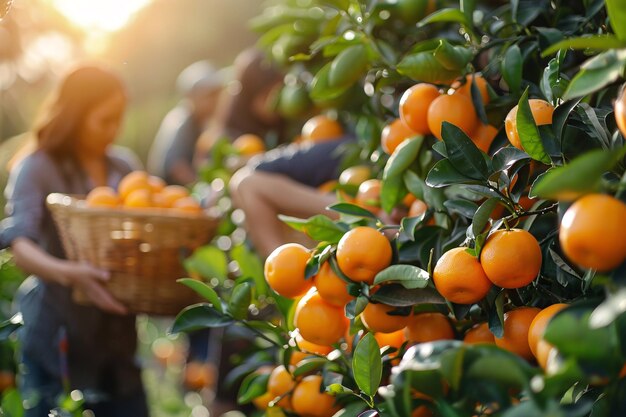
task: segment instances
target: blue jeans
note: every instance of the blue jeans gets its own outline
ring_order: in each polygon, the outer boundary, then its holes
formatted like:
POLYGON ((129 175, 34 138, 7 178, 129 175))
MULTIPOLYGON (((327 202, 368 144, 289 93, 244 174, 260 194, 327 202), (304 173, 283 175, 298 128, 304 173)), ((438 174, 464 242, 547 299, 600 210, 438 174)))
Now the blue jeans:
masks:
MULTIPOLYGON (((60 378, 47 372, 34 361, 22 354, 21 372, 19 388, 24 401, 25 409, 24 417, 48 417, 48 412, 58 406, 58 400, 64 391, 60 378)), ((149 417, 145 393, 141 390, 134 395, 121 398, 104 398, 90 403, 87 397, 83 408, 92 410, 97 417, 149 417)))

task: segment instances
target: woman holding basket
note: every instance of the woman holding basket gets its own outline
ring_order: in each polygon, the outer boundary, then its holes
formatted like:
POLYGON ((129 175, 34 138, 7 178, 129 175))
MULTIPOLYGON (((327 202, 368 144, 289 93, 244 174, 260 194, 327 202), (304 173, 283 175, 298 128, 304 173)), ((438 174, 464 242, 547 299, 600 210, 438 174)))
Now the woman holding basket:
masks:
POLYGON ((6 214, 0 229, 0 245, 11 248, 17 265, 32 276, 22 285, 19 306, 25 320, 19 334, 22 369, 20 387, 26 410, 25 417, 46 417, 62 395, 76 389, 83 391, 86 405, 99 417, 147 416, 148 412, 139 369, 135 362, 136 338, 135 319, 101 284, 108 279, 108 273, 89 265, 67 260, 50 213, 46 208, 45 199, 49 193, 85 194, 98 185, 116 187, 123 176, 136 168, 129 160, 111 147, 122 123, 127 99, 122 81, 109 70, 96 66, 80 66, 66 75, 52 96, 33 132, 37 142, 36 149, 13 167, 5 193, 7 197, 6 214), (93 306, 78 305, 71 298, 72 289, 80 289, 92 302, 93 306))

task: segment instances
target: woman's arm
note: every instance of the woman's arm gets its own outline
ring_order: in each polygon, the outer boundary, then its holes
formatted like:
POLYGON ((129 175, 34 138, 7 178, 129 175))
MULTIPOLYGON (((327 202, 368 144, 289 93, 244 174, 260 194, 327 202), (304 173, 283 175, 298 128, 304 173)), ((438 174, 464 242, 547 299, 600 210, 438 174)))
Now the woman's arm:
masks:
POLYGON ((78 288, 99 308, 105 311, 116 314, 127 314, 126 308, 113 297, 100 283, 109 280, 109 273, 87 264, 60 259, 50 255, 29 238, 19 237, 12 241, 11 247, 14 259, 18 267, 29 274, 33 274, 47 281, 54 282, 66 286, 70 286, 78 288))

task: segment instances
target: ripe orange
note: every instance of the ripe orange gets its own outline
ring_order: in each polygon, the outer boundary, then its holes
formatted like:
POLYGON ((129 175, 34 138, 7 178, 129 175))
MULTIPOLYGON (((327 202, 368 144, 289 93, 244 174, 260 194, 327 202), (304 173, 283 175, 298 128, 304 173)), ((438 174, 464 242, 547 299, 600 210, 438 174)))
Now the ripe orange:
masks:
POLYGON ((481 323, 474 326, 466 332, 463 341, 468 344, 473 344, 484 343, 495 344, 494 336, 489 329, 488 323, 484 322, 486 323, 481 323))
POLYGON ((460 304, 470 304, 475 303, 483 299, 487 294, 492 286, 477 258, 468 253, 464 247, 458 247, 450 250, 443 254, 436 264, 433 273, 433 281, 437 290, 443 297, 452 302, 460 304))
POLYGON ((363 165, 359 165, 355 166, 349 167, 342 171, 340 175, 338 180, 340 185, 345 185, 350 184, 358 186, 359 185, 370 178, 372 173, 370 167, 363 165))
POLYGON ((311 141, 315 142, 335 139, 343 135, 343 128, 337 121, 324 115, 317 115, 308 120, 302 127, 301 136, 304 141, 311 141))
MULTIPOLYGON (((552 119, 554 108, 551 104, 544 100, 538 99, 530 99, 529 104, 535 123, 539 126, 553 123, 552 119)), ((505 126, 506 134, 511 144, 522 151, 523 149, 517 128, 517 119, 516 121, 518 105, 512 108, 505 118, 505 126)))
POLYGON ((395 119, 384 127, 381 133, 381 138, 380 140, 383 151, 388 154, 392 154, 399 145, 406 140, 416 136, 416 133, 410 128, 400 119, 395 119))
POLYGON ((252 402, 257 409, 261 410, 265 410, 269 407, 269 402, 273 400, 276 397, 273 395, 268 391, 253 399, 252 402))
POLYGON ((520 229, 512 229, 508 230, 499 230, 490 235, 481 251, 480 260, 482 266, 488 279, 496 285, 509 289, 519 288, 527 285, 533 281, 540 272, 542 260, 541 248, 535 237, 527 231, 520 229))
POLYGON ((322 381, 322 376, 318 375, 309 375, 304 378, 296 387, 293 393, 292 398, 293 409, 298 415, 310 417, 330 417, 338 411, 339 407, 335 405, 335 401, 334 397, 327 393, 320 392, 322 381))
POLYGON ((184 187, 179 185, 168 185, 161 190, 158 194, 160 200, 163 207, 173 207, 176 200, 190 196, 188 189, 184 187))
POLYGON ((380 210, 380 195, 382 186, 382 182, 378 179, 370 179, 360 183, 355 199, 355 204, 359 206, 375 213, 380 210))
POLYGON ((296 386, 296 382, 291 374, 287 370, 283 364, 274 368, 269 377, 267 385, 267 391, 272 394, 272 400, 276 397, 284 396, 277 404, 277 406, 285 408, 291 408, 290 393, 296 386))
POLYGON ((428 119, 427 115, 429 107, 434 100, 441 95, 439 91, 434 85, 426 83, 419 83, 406 90, 401 97, 399 104, 399 112, 401 120, 416 134, 427 135, 431 133, 428 123, 428 119))
POLYGON ((277 293, 285 297, 294 298, 304 294, 313 286, 313 279, 305 279, 305 270, 307 261, 310 259, 310 253, 308 249, 300 244, 293 243, 289 243, 280 246, 273 251, 268 257, 265 262, 264 269, 265 278, 271 288, 277 293))
POLYGON ((531 323, 528 334, 528 340, 529 346, 534 356, 537 357, 537 349, 539 341, 543 339, 544 332, 549 322, 556 313, 566 307, 568 305, 563 303, 558 303, 549 306, 541 310, 535 317, 531 323))
POLYGON ((454 94, 452 95, 441 95, 432 102, 428 110, 428 125, 433 135, 441 140, 442 122, 446 121, 458 127, 470 137, 478 125, 478 120, 471 99, 464 95, 460 94, 454 94))
POLYGON ((144 171, 133 171, 123 177, 118 186, 118 194, 122 200, 126 200, 130 193, 137 190, 145 190, 151 193, 152 189, 149 182, 149 175, 144 171))
POLYGON ((184 197, 177 200, 173 203, 172 209, 180 213, 185 214, 198 214, 202 213, 202 208, 196 199, 190 196, 188 197, 184 197))
MULTIPOLYGON (((407 216, 410 217, 419 217, 428 210, 428 205, 420 199, 416 199, 410 204, 407 216)), ((430 217, 426 223, 428 225, 435 225, 435 217, 430 217)))
POLYGON ((339 268, 347 277, 354 281, 372 284, 377 273, 388 267, 391 263, 392 257, 392 249, 389 240, 380 232, 374 228, 363 226, 355 228, 343 235, 338 244, 336 255, 339 268))
POLYGON ((290 364, 295 365, 304 359, 312 354, 321 355, 323 356, 328 354, 334 350, 333 346, 329 346, 319 345, 305 340, 299 333, 295 338, 296 343, 300 350, 301 351, 294 350, 290 358, 290 364))
POLYGON ((318 191, 325 194, 334 192, 337 186, 338 182, 337 180, 330 180, 323 183, 317 187, 318 191))
POLYGON ((395 315, 391 315, 390 313, 398 309, 395 307, 380 303, 368 303, 361 315, 361 319, 366 328, 373 333, 391 333, 402 329, 407 326, 409 320, 409 316, 395 315))
POLYGON ((622 89, 616 100, 614 104, 614 112, 617 125, 622 135, 622 136, 626 137, 626 96, 623 89, 622 89))
POLYGON ((146 189, 136 189, 127 195, 123 202, 123 206, 127 208, 149 208, 153 206, 151 192, 146 189))
POLYGON ((338 307, 343 307, 354 298, 348 293, 347 283, 335 274, 330 265, 329 262, 325 262, 320 268, 314 279, 314 284, 321 298, 327 302, 338 307))
POLYGON ((545 370, 547 367, 548 361, 555 347, 544 339, 540 339, 537 344, 535 350, 535 354, 538 364, 545 370))
POLYGON ((498 129, 490 125, 486 124, 479 123, 478 127, 475 130, 470 136, 475 145, 481 150, 487 154, 491 145, 498 133, 498 129))
POLYGON ((87 207, 117 207, 120 203, 119 198, 115 190, 110 187, 106 186, 99 186, 91 190, 87 195, 85 199, 87 207))
POLYGON ((407 338, 410 342, 417 343, 423 343, 438 340, 450 340, 454 339, 454 331, 448 318, 441 313, 434 312, 416 314, 411 317, 405 330, 407 338))
POLYGON ((400 349, 400 348, 406 340, 406 337, 404 329, 401 329, 394 332, 388 333, 375 333, 374 336, 378 344, 381 348, 388 346, 392 347, 396 349, 400 349))
POLYGON ((158 193, 162 191, 166 186, 166 182, 158 176, 150 175, 148 178, 148 183, 152 192, 154 193, 158 193))
POLYGON ((184 375, 184 383, 186 387, 192 390, 200 390, 206 387, 214 386, 216 379, 216 369, 212 364, 196 361, 192 361, 185 364, 184 375))
POLYGON ((487 86, 487 82, 480 73, 466 75, 464 83, 462 85, 460 80, 456 81, 450 86, 455 89, 455 94, 463 94, 471 99, 471 92, 472 78, 477 86, 481 96, 484 105, 488 104, 490 99, 487 86))
POLYGON ((529 345, 528 336, 530 326, 536 315, 540 312, 540 308, 530 307, 519 307, 504 314, 504 333, 502 338, 495 338, 495 344, 499 347, 510 351, 528 360, 533 360, 533 355, 529 345))
POLYGON ((256 134, 243 134, 238 137, 234 140, 232 144, 235 149, 242 155, 249 156, 265 152, 266 148, 264 140, 256 134))
POLYGON ((347 331, 349 322, 345 316, 343 309, 332 305, 324 301, 319 295, 317 291, 312 290, 299 301, 296 307, 294 318, 294 324, 299 330, 303 338, 311 342, 319 345, 330 346, 340 341, 347 331))
POLYGON ((606 271, 616 268, 626 259, 626 211, 626 204, 611 196, 600 194, 590 194, 579 199, 570 206, 562 218, 559 233, 559 240, 563 251, 568 258, 581 267, 595 269, 601 271, 606 271))

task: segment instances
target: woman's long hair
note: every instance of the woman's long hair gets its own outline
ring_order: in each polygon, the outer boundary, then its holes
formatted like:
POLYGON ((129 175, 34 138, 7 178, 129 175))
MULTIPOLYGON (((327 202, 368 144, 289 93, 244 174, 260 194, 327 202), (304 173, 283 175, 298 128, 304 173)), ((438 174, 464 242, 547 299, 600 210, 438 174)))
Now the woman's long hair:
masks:
POLYGON ((96 106, 112 96, 115 92, 125 92, 125 86, 119 77, 111 71, 102 67, 90 64, 77 67, 67 73, 45 103, 33 127, 34 140, 24 145, 9 162, 9 169, 31 152, 38 149, 46 151, 54 157, 73 156, 75 151, 75 142, 82 124, 87 114, 96 106))

